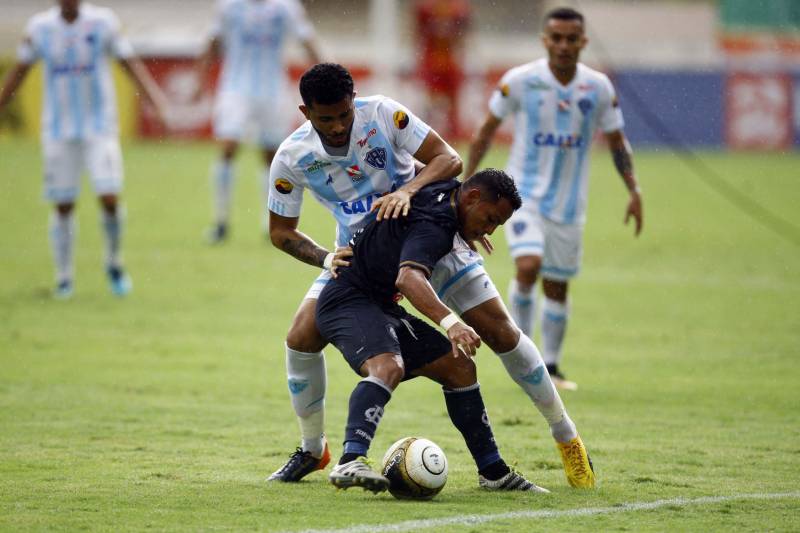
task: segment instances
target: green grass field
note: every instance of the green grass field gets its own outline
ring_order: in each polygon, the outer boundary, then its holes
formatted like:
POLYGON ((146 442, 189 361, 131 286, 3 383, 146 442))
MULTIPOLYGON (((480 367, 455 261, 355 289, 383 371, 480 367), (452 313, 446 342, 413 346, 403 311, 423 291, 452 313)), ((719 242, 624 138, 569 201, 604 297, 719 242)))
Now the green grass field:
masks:
MULTIPOLYGON (((446 489, 431 503, 410 503, 358 491, 336 492, 320 472, 293 486, 266 484, 264 478, 281 464, 299 440, 286 389, 282 341, 294 311, 316 272, 270 246, 262 236, 256 154, 248 150, 240 160, 232 241, 221 247, 207 247, 202 234, 210 218, 208 168, 216 149, 204 144, 132 144, 125 147, 128 228, 124 253, 136 288, 128 300, 113 299, 104 280, 98 210, 85 186, 79 210, 76 292, 71 302, 51 300, 52 268, 47 238, 48 207, 41 199, 40 157, 37 143, 0 140, 0 530, 246 530, 279 531, 361 527, 364 532, 406 521, 545 511, 551 514, 495 516, 484 523, 430 522, 436 531, 675 531, 694 530, 787 531, 800 529, 800 366, 800 248, 772 234, 716 195, 668 153, 637 153, 636 165, 645 193, 645 232, 637 241, 622 223, 626 196, 606 153, 595 153, 583 272, 571 288, 573 311, 563 367, 581 388, 563 398, 593 456, 600 488, 581 492, 568 487, 545 423, 488 349, 477 358, 483 392, 504 457, 554 493, 548 497, 480 492, 473 464, 456 430, 450 425, 438 386, 420 379, 401 386, 390 403, 373 446, 374 458, 400 436, 421 435, 437 441, 448 454, 451 471, 446 489), (622 506, 676 499, 648 509, 622 506), (697 498, 740 495, 739 499, 701 500, 697 498)), ((800 155, 709 154, 703 159, 743 191, 800 226, 800 155)), ((328 348, 328 431, 335 454, 339 454, 349 394, 357 379, 336 350, 328 348)), ((332 240, 332 221, 307 197, 301 228, 326 245, 332 240)), ((499 287, 506 287, 512 270, 500 231, 486 266, 499 287)), ((504 154, 497 152, 488 163, 503 166, 504 154)), ((418 523, 393 530, 418 530, 418 523)))

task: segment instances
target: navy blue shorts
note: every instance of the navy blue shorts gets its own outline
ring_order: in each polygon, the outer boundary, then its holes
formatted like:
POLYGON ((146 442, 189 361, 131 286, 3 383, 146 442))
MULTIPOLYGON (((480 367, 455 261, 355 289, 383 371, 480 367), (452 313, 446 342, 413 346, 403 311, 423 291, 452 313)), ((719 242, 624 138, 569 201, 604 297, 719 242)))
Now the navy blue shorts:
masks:
POLYGON ((448 354, 451 350, 451 343, 447 338, 427 323, 409 313, 402 307, 396 304, 380 305, 357 288, 338 278, 327 283, 318 298, 316 310, 316 323, 319 331, 326 340, 336 346, 356 373, 360 375, 360 368, 366 360, 383 353, 401 354, 405 367, 405 380, 412 377, 410 373, 448 354))

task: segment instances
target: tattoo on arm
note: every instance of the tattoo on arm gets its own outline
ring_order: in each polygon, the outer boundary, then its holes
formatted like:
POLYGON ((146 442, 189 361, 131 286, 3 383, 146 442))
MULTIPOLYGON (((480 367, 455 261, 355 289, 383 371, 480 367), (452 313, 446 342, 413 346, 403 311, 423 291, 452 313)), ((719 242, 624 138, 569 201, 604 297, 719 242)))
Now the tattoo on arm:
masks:
POLYGON ((623 177, 632 176, 633 172, 633 167, 631 155, 624 147, 622 148, 616 148, 612 150, 613 161, 617 170, 623 177))
POLYGON ((292 239, 288 237, 283 240, 281 248, 285 252, 299 260, 310 265, 322 268, 324 264, 324 260, 328 253, 328 251, 316 245, 314 242, 307 239, 299 238, 292 239))

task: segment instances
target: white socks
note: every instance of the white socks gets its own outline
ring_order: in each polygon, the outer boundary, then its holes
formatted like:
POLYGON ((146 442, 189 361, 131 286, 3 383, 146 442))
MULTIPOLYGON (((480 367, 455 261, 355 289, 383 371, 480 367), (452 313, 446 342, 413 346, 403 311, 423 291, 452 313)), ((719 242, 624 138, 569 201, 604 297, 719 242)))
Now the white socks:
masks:
POLYGON ((220 223, 227 223, 229 218, 232 192, 234 178, 233 163, 224 159, 217 160, 212 171, 212 181, 213 199, 215 222, 220 223))
POLYGON ((49 232, 51 246, 56 268, 56 274, 57 282, 71 281, 74 275, 73 252, 75 235, 77 230, 77 225, 73 211, 66 215, 62 215, 53 210, 50 217, 49 232))
POLYGON ((122 206, 118 204, 115 214, 112 215, 102 209, 102 226, 105 238, 106 260, 106 265, 112 267, 117 267, 121 266, 120 255, 120 248, 122 228, 124 219, 124 212, 122 206))
POLYGON ((542 317, 542 353, 544 361, 548 365, 557 365, 560 361, 563 341, 567 325, 569 312, 568 305, 545 297, 544 301, 542 317))
POLYGON ((540 353, 533 342, 525 335, 521 333, 518 345, 513 350, 498 355, 512 379, 526 392, 549 425, 553 436, 556 441, 564 443, 569 441, 578 435, 575 426, 567 414, 562 401, 555 388, 546 369, 540 353))
POLYGON ((534 284, 524 288, 516 279, 512 279, 509 286, 508 297, 511 317, 525 336, 532 337, 534 332, 535 308, 535 295, 534 284))
POLYGON ((309 353, 296 351, 286 346, 286 367, 291 401, 299 422, 302 438, 302 448, 318 458, 322 455, 324 446, 324 404, 326 389, 326 370, 323 352, 309 353))

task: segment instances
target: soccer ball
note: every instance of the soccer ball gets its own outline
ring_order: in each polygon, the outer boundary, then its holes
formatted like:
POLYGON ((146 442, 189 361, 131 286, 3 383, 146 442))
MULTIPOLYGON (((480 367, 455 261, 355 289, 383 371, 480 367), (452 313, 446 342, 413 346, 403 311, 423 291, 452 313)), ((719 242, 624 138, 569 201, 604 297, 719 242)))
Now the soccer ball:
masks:
POLYGON ((382 473, 390 481, 389 492, 398 499, 429 500, 441 491, 447 481, 448 467, 446 456, 440 447, 428 439, 413 437, 406 437, 392 444, 384 455, 382 473))

